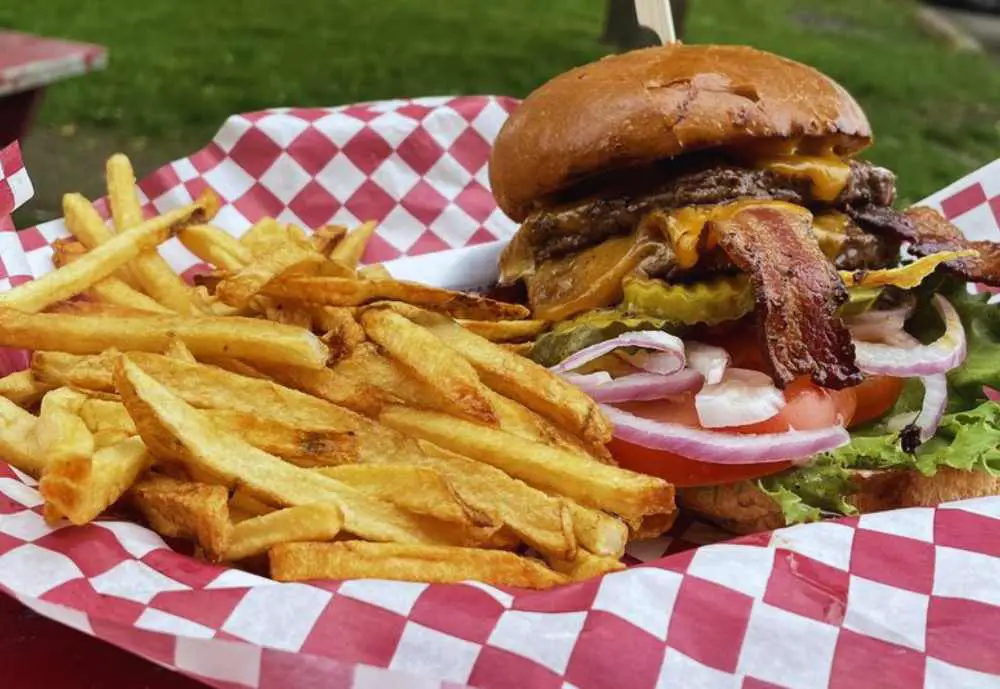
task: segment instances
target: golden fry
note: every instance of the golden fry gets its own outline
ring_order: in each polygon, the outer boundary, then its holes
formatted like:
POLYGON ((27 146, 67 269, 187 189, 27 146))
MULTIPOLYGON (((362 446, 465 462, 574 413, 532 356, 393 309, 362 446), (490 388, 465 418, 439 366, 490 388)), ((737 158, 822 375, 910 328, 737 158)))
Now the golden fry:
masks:
POLYGON ((329 255, 332 260, 352 270, 356 269, 367 246, 376 229, 376 223, 369 220, 348 233, 333 249, 329 255))
POLYGON ((443 342, 467 359, 475 369, 484 383, 499 393, 520 402, 534 411, 581 436, 592 445, 604 445, 611 439, 612 426, 594 401, 577 388, 533 361, 516 355, 463 328, 454 321, 439 315, 399 305, 392 305, 395 309, 427 328, 443 342))
POLYGON ((316 335, 301 329, 251 318, 163 316, 105 318, 100 316, 60 314, 28 314, 8 308, 0 308, 0 345, 38 350, 49 350, 80 354, 96 354, 112 348, 134 351, 162 352, 174 337, 181 339, 195 356, 220 356, 322 369, 330 352, 316 335))
POLYGON ((411 543, 440 543, 440 531, 387 503, 369 498, 359 491, 334 480, 292 465, 252 447, 236 435, 216 430, 208 419, 181 399, 175 396, 126 357, 121 357, 115 376, 116 385, 143 438, 154 453, 182 462, 186 466, 227 486, 243 485, 256 497, 284 506, 331 502, 339 506, 345 518, 345 530, 369 540, 411 543))
POLYGON ((39 489, 46 501, 74 524, 80 525, 91 522, 117 501, 149 466, 149 457, 145 446, 139 438, 132 437, 97 450, 93 456, 89 475, 84 480, 75 480, 56 474, 43 474, 39 489))
POLYGON ((346 307, 316 306, 312 308, 312 327, 318 332, 324 333, 321 339, 331 348, 331 360, 336 361, 350 355, 366 338, 364 331, 355 318, 351 309, 346 307))
MULTIPOLYGON (((113 238, 114 234, 107 226, 90 201, 79 193, 64 194, 62 201, 65 225, 69 231, 77 240, 76 245, 80 248, 72 247, 66 239, 57 240, 53 261, 57 268, 66 263, 70 257, 83 255, 87 249, 93 249, 113 238)), ((139 283, 129 265, 124 265, 115 272, 116 277, 137 292, 140 288, 139 283)))
POLYGON ((201 260, 215 267, 234 273, 238 272, 246 266, 253 262, 253 254, 247 247, 223 230, 210 225, 193 225, 180 230, 177 237, 185 247, 201 260))
MULTIPOLYGON (((132 262, 130 268, 143 291, 162 305, 178 313, 195 315, 203 313, 190 289, 153 247, 146 247, 132 262)), ((116 154, 107 161, 106 174, 110 205, 115 226, 120 234, 143 225, 143 215, 135 189, 135 177, 130 160, 122 154, 116 154)), ((214 217, 220 202, 214 192, 205 191, 194 204, 200 206, 200 213, 183 225, 204 223, 214 217)))
POLYGON ((45 393, 53 387, 36 379, 33 372, 29 369, 16 372, 0 378, 0 395, 23 408, 31 407, 39 401, 45 393))
POLYGON ((132 229, 117 235, 63 268, 21 285, 0 295, 0 306, 11 308, 30 313, 36 313, 51 305, 83 292, 99 281, 109 276, 144 251, 152 248, 164 241, 180 227, 190 222, 202 219, 206 206, 205 202, 196 202, 184 207, 150 220, 132 229))
POLYGON ((272 547, 282 543, 310 541, 331 541, 337 536, 343 525, 343 518, 339 509, 333 504, 321 503, 313 505, 304 505, 282 509, 269 514, 248 519, 233 527, 229 545, 225 554, 227 560, 234 561, 265 553, 272 547))
POLYGON ((566 575, 573 581, 582 581, 607 574, 626 569, 625 565, 620 561, 619 557, 612 557, 596 555, 585 550, 580 550, 575 558, 567 561, 551 560, 549 562, 553 569, 566 575))
POLYGON ((0 397, 0 456, 14 467, 36 478, 42 474, 46 463, 46 457, 39 451, 35 433, 38 418, 18 406, 5 398, 0 397))
POLYGON ((260 500, 254 497, 243 487, 236 487, 232 492, 229 502, 230 510, 237 510, 252 516, 262 516, 273 512, 279 509, 260 500))
POLYGON ((164 355, 186 362, 195 363, 197 360, 181 339, 173 336, 169 341, 168 345, 164 349, 164 355))
MULTIPOLYGON (((592 553, 617 559, 623 557, 629 534, 628 529, 625 523, 609 514, 596 509, 585 507, 571 500, 566 500, 572 520, 574 531, 577 541, 583 548, 592 553)), ((655 517, 668 516, 672 519, 676 516, 676 511, 666 515, 654 515, 655 517)))
POLYGON ((425 545, 370 543, 358 541, 346 541, 334 543, 293 543, 274 546, 270 551, 271 576, 278 581, 295 581, 321 579, 362 579, 369 578, 436 583, 454 583, 473 580, 495 585, 539 589, 548 588, 569 582, 568 578, 547 568, 541 562, 505 551, 425 545))
POLYGON ((78 412, 87 397, 68 388, 60 388, 49 393, 43 398, 38 419, 34 431, 36 441, 39 451, 47 460, 43 476, 58 475, 71 480, 82 481, 89 475, 91 468, 91 459, 95 449, 93 436, 78 412))
POLYGON ((528 339, 532 339, 543 332, 548 328, 549 322, 541 320, 502 320, 498 321, 480 320, 471 320, 459 319, 459 324, 464 328, 484 338, 494 342, 510 342, 528 339))
POLYGON ((385 266, 381 263, 376 263, 359 267, 357 271, 357 278, 365 280, 389 280, 393 279, 391 274, 385 266))
POLYGON ((117 355, 112 349, 98 355, 88 356, 45 351, 36 351, 32 354, 31 369, 37 380, 53 387, 65 386, 90 392, 114 392, 112 377, 113 366, 117 355))
POLYGON ((231 306, 243 308, 270 281, 280 276, 306 270, 311 266, 315 266, 325 261, 323 256, 311 250, 290 243, 281 246, 264 256, 259 257, 235 274, 222 280, 216 287, 216 293, 223 302, 231 306))
POLYGON ((458 317, 483 320, 494 319, 514 319, 527 317, 529 313, 525 307, 496 301, 488 298, 415 283, 386 279, 363 280, 333 277, 289 277, 275 280, 264 287, 262 292, 270 296, 294 298, 313 303, 334 306, 358 306, 381 300, 397 300, 422 306, 458 317))
POLYGON ((503 523, 524 542, 547 557, 570 559, 575 556, 577 545, 568 501, 551 497, 498 469, 426 443, 421 443, 428 455, 416 465, 431 468, 446 478, 465 503, 503 523))
POLYGON ((361 322, 368 336, 404 367, 412 375, 428 386, 444 408, 455 415, 491 425, 497 425, 497 416, 488 398, 486 389, 469 363, 448 347, 442 347, 435 336, 398 314, 388 310, 375 308, 367 310, 361 315, 361 322))
POLYGON ((265 256, 277 247, 283 246, 291 243, 307 249, 312 248, 311 243, 300 229, 281 224, 273 218, 264 218, 244 233, 239 239, 240 243, 250 250, 255 257, 261 257, 265 256))
POLYGON ((665 481, 608 465, 583 459, 577 454, 521 438, 515 435, 435 412, 415 410, 402 407, 388 407, 380 415, 381 422, 402 432, 431 442, 444 448, 492 465, 538 488, 567 496, 585 505, 617 514, 626 519, 640 519, 646 515, 671 512, 675 510, 673 487, 665 481))
POLYGON ((154 530, 167 537, 190 539, 199 544, 210 561, 220 561, 227 550, 231 538, 232 528, 229 518, 227 490, 222 486, 180 481, 164 476, 150 476, 138 483, 130 490, 133 502, 154 530))
POLYGON ((474 510, 462 501, 445 478, 441 474, 430 468, 412 465, 401 465, 353 464, 317 469, 319 473, 351 486, 368 495, 395 504, 411 513, 460 524, 476 523, 483 526, 500 525, 487 515, 474 510))
POLYGON ((329 258, 331 252, 344 237, 348 231, 344 226, 334 225, 327 225, 317 228, 310 237, 310 242, 315 250, 324 256, 329 258))

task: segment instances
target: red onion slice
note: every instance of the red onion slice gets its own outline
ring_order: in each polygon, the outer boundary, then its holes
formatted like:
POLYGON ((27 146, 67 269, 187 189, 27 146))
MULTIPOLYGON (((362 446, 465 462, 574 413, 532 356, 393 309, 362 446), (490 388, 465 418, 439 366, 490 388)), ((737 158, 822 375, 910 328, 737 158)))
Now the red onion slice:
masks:
POLYGON ((786 401, 784 395, 775 385, 771 377, 764 373, 745 369, 730 368, 720 383, 703 387, 695 397, 695 405, 701 425, 706 428, 721 428, 747 425, 764 421, 777 415, 785 407, 786 401))
MULTIPOLYGON (((664 354, 672 356, 677 363, 673 370, 678 371, 685 366, 684 344, 679 338, 661 331, 636 331, 622 334, 616 337, 585 348, 571 355, 555 366, 550 369, 554 372, 559 373, 575 369, 619 348, 632 347, 655 350, 664 354)), ((657 362, 662 366, 664 361, 657 362)))
POLYGON ((840 426, 808 431, 793 431, 769 434, 739 434, 699 429, 672 423, 642 418, 621 409, 608 405, 600 406, 615 427, 615 436, 627 442, 653 449, 668 451, 689 458, 715 464, 739 464, 780 462, 812 455, 837 448, 849 442, 850 436, 846 429, 840 426))
POLYGON ((856 360, 860 369, 867 373, 879 374, 901 377, 923 376, 946 372, 960 365, 965 358, 966 350, 966 341, 964 329, 957 313, 951 304, 942 295, 934 295, 933 302, 936 309, 945 321, 946 329, 944 335, 932 344, 915 346, 910 348, 855 340, 856 360))
POLYGON ((685 351, 688 367, 698 371, 704 376, 706 385, 713 385, 722 381, 727 368, 731 360, 727 351, 723 348, 696 342, 686 342, 685 351))
POLYGON ((675 352, 658 352, 640 351, 633 354, 623 351, 618 353, 619 357, 640 370, 659 375, 669 375, 677 372, 683 368, 685 363, 683 358, 678 358, 675 352))
POLYGON ((605 372, 585 375, 563 374, 564 378, 578 387, 597 402, 608 403, 655 400, 696 389, 703 383, 703 377, 697 372, 687 368, 669 375, 662 375, 645 372, 631 374, 612 379, 605 372))
MULTIPOLYGON (((903 427, 913 424, 920 429, 920 441, 925 442, 935 435, 946 410, 948 399, 947 376, 943 373, 920 377, 925 390, 923 401, 919 413, 901 415, 889 420, 888 427, 892 430, 903 430, 896 427, 902 423, 903 427)), ((899 331, 887 337, 889 344, 905 349, 914 349, 921 346, 919 340, 904 331, 899 331)))
POLYGON ((901 331, 914 310, 915 302, 910 302, 894 309, 885 310, 869 311, 853 316, 846 320, 846 324, 854 337, 863 341, 881 341, 886 334, 901 331))

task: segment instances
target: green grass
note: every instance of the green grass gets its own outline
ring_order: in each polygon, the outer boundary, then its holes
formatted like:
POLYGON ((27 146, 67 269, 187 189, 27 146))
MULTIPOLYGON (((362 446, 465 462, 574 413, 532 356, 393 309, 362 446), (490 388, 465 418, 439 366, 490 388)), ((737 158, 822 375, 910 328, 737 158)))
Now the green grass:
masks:
MULTIPOLYGON (((187 0, 37 0, 0 6, 0 26, 102 43, 111 49, 111 65, 105 73, 64 83, 52 89, 42 113, 44 123, 87 131, 111 130, 116 136, 142 137, 200 147, 228 114, 278 105, 329 105, 388 97, 453 93, 502 93, 522 96, 550 76, 606 52, 599 43, 604 7, 603 0, 506 0, 492 3, 475 0, 312 0, 219 2, 187 0)), ((689 21, 688 42, 739 42, 773 50, 814 65, 842 82, 866 107, 879 139, 870 156, 900 173, 902 196, 914 200, 1000 154, 1000 73, 984 56, 955 54, 922 33, 912 17, 913 4, 906 0, 694 0, 689 21)))

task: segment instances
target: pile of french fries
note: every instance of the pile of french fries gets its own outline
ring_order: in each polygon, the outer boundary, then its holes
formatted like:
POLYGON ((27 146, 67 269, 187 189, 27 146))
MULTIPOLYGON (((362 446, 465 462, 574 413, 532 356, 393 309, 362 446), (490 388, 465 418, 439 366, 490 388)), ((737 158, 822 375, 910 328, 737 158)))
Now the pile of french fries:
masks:
POLYGON ((64 200, 67 227, 73 236, 54 245, 56 271, 0 295, 0 346, 32 349, 31 369, 0 378, 0 458, 38 479, 48 522, 86 524, 106 514, 132 514, 166 537, 191 540, 197 556, 267 573, 277 580, 377 578, 432 582, 475 581, 540 589, 618 569, 628 539, 660 535, 675 517, 673 488, 669 483, 615 467, 605 448, 613 429, 596 404, 582 393, 517 352, 517 345, 545 328, 521 306, 393 279, 382 266, 357 267, 374 226, 320 228, 311 233, 265 218, 238 240, 210 224, 219 201, 210 191, 182 208, 145 220, 136 194, 134 174, 127 158, 116 154, 106 165, 113 228, 106 225, 87 198, 71 193, 64 200), (213 268, 190 286, 160 256, 156 247, 172 235, 213 268))

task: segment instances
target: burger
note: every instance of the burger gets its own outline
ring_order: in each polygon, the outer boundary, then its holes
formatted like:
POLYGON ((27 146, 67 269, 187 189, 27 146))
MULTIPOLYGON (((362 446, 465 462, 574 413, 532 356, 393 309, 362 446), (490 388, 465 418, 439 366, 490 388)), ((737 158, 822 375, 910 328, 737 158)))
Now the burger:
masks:
POLYGON ((533 343, 529 355, 579 386, 599 402, 616 429, 610 453, 624 467, 664 477, 677 485, 681 504, 739 533, 839 515, 1000 493, 1000 405, 987 399, 992 386, 1000 387, 1000 309, 970 292, 1000 283, 1000 244, 969 240, 931 208, 896 209, 894 173, 857 157, 873 142, 872 130, 862 108, 842 86, 813 68, 751 47, 674 45, 615 55, 559 75, 530 94, 503 125, 491 154, 490 179, 499 207, 521 225, 499 259, 500 283, 522 286, 535 318, 552 323, 533 343))

